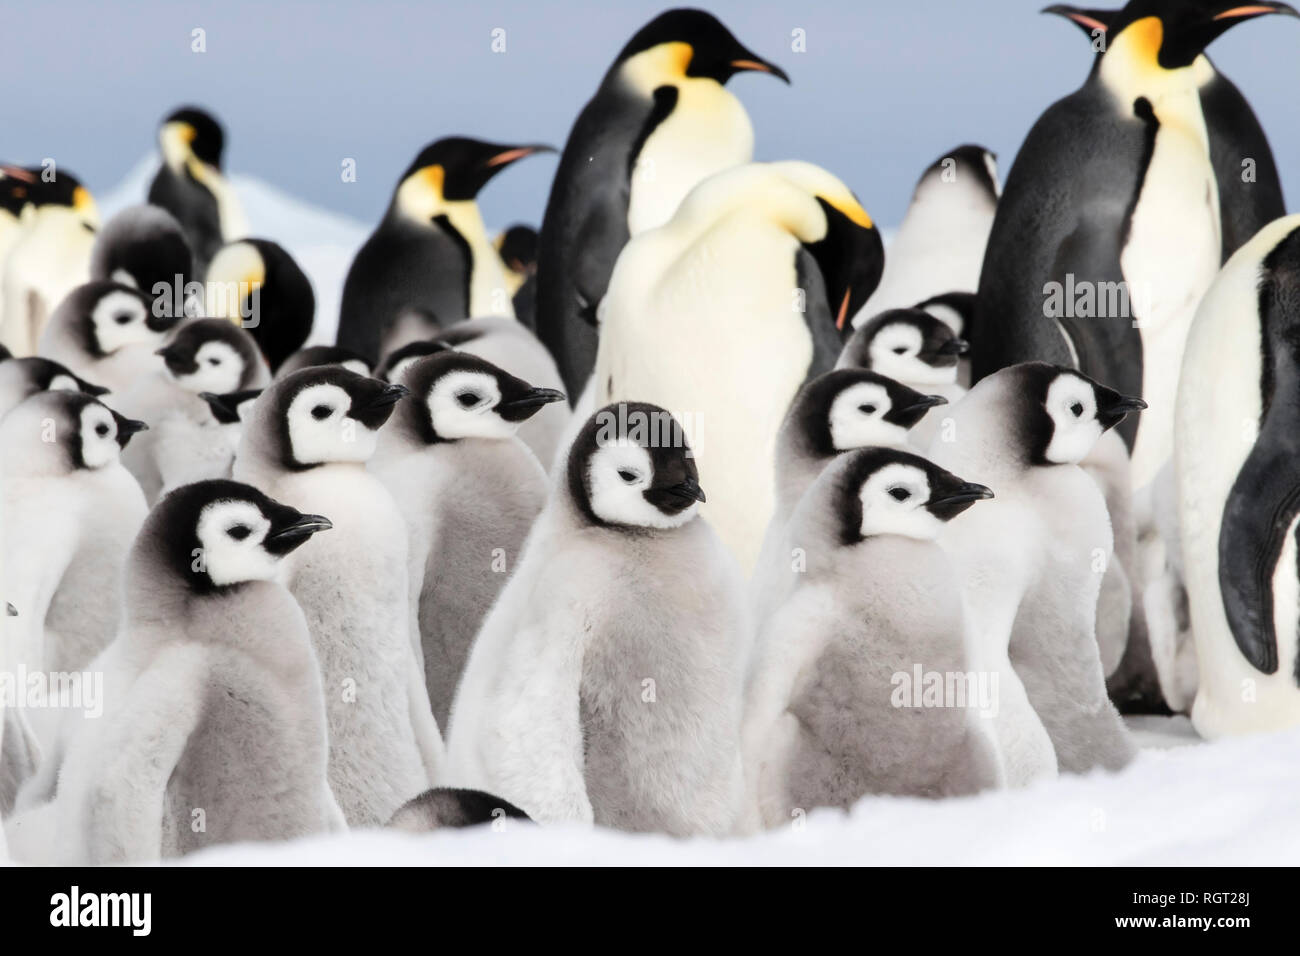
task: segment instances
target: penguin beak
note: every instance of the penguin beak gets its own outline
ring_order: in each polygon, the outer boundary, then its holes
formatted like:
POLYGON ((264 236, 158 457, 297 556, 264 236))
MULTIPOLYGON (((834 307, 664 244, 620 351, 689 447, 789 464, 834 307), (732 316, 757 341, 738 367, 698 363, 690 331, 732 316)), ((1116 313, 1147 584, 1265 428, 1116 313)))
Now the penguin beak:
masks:
POLYGON ((695 477, 689 477, 683 481, 667 489, 668 492, 678 497, 705 504, 707 500, 704 492, 695 477))
POLYGON ((558 151, 553 147, 545 144, 531 144, 506 148, 485 160, 483 164, 485 168, 495 169, 503 167, 528 156, 540 153, 554 153, 558 151))
POLYGON ((947 521, 966 510, 977 501, 995 498, 992 490, 980 484, 968 482, 962 482, 945 491, 936 493, 926 507, 940 520, 947 521))
POLYGON ((1300 17, 1300 12, 1288 4, 1269 2, 1237 5, 1221 12, 1212 17, 1216 21, 1238 21, 1264 15, 1277 14, 1300 17))
POLYGON ((239 409, 240 405, 257 397, 262 392, 261 388, 222 395, 207 392, 200 393, 199 397, 207 403, 214 419, 220 424, 232 424, 240 421, 239 409))
POLYGON ((410 393, 409 388, 402 384, 388 383, 379 392, 368 400, 364 407, 368 410, 390 407, 402 398, 410 393))
POLYGON ((936 351, 937 355, 950 356, 958 356, 966 354, 969 350, 970 346, 968 342, 961 338, 953 338, 940 345, 936 351))
POLYGON ((124 418, 116 415, 117 434, 116 439, 120 448, 124 448, 134 434, 148 429, 148 424, 142 421, 124 418))
POLYGON ((1064 17, 1075 23, 1090 36, 1099 31, 1104 34, 1109 30, 1109 19, 1114 13, 1107 11, 1085 9, 1064 4, 1055 4, 1044 8, 1039 12, 1045 14, 1052 14, 1064 17))
POLYGON ((80 390, 84 393, 96 397, 110 393, 110 389, 106 387, 93 384, 74 376, 74 379, 77 383, 80 390))
POLYGON ((6 615, 12 617, 18 616, 18 611, 12 603, 6 602, 6 615))
POLYGON ((273 529, 268 533, 264 541, 264 547, 273 554, 285 555, 297 548, 315 533, 333 528, 332 522, 323 516, 312 514, 297 514, 296 518, 281 526, 273 529))
POLYGON ((1104 429, 1109 429, 1120 423, 1129 413, 1140 411, 1148 407, 1147 403, 1140 398, 1121 395, 1117 393, 1113 393, 1099 401, 1097 417, 1104 429))
POLYGON ((1300 15, 1295 8, 1286 3, 1276 2, 1234 3, 1220 1, 1223 9, 1211 15, 1207 13, 1189 22, 1166 23, 1166 33, 1160 45, 1157 60, 1161 68, 1170 69, 1190 66, 1216 38, 1238 23, 1264 15, 1277 14, 1295 17, 1300 15))
POLYGON ((751 71, 767 73, 790 85, 790 80, 787 74, 779 67, 752 54, 730 61, 731 68, 736 72, 742 72, 751 71))
POLYGON ((510 422, 520 422, 529 418, 546 405, 567 400, 565 393, 555 389, 535 387, 529 389, 522 394, 509 400, 499 403, 496 410, 503 419, 510 422))
POLYGON ((899 409, 899 414, 906 417, 915 416, 915 420, 919 420, 928 409, 948 403, 948 399, 940 395, 921 395, 910 404, 899 409))

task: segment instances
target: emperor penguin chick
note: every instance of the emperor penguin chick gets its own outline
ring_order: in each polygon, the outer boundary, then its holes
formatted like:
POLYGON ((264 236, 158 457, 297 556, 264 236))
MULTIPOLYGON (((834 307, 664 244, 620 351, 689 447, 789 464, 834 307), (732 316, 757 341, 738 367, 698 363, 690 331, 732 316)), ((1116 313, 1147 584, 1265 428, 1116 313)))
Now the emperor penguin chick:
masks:
POLYGON ((330 366, 304 368, 267 388, 255 401, 244 423, 233 469, 234 478, 255 484, 279 499, 309 512, 331 508, 334 530, 328 541, 288 563, 287 583, 305 613, 322 674, 330 736, 330 781, 350 826, 382 825, 401 804, 432 786, 442 748, 414 651, 409 603, 407 530, 396 502, 380 480, 366 469, 382 427, 406 389, 330 366))
MULTIPOLYGON (((913 388, 943 396, 948 402, 956 402, 967 391, 958 382, 960 356, 968 351, 968 343, 953 332, 950 325, 920 308, 889 310, 873 317, 858 328, 846 343, 836 367, 860 367, 870 369, 913 388)), ((913 429, 910 437, 913 445, 922 450, 927 449, 941 425, 942 415, 938 412, 925 416, 913 429)))
POLYGON ((362 376, 371 376, 371 364, 351 350, 331 345, 315 345, 300 348, 285 359, 276 370, 275 377, 281 379, 302 368, 324 365, 337 365, 362 376))
POLYGON ((55 805, 60 823, 58 861, 98 864, 152 862, 222 843, 287 839, 346 828, 327 781, 327 739, 320 678, 303 612, 278 578, 283 559, 331 522, 277 503, 250 486, 222 480, 190 484, 171 493, 152 510, 132 549, 127 574, 127 610, 123 632, 100 660, 109 704, 101 720, 87 721, 67 747, 55 805), (204 827, 192 825, 200 812, 204 827))
POLYGON ((269 381, 269 372, 252 338, 239 327, 219 318, 189 320, 180 326, 159 351, 164 367, 143 377, 119 399, 124 412, 152 423, 146 441, 137 441, 124 456, 124 462, 138 480, 148 500, 155 501, 162 490, 199 480, 229 476, 229 446, 215 440, 216 425, 207 402, 201 397, 203 393, 225 394, 261 387, 269 381))
POLYGON ((88 382, 73 373, 60 363, 37 357, 0 359, 0 417, 31 395, 46 390, 80 392, 94 397, 103 396, 109 389, 88 382))
MULTIPOLYGON (((0 419, 0 487, 2 504, 4 588, 6 600, 23 611, 7 625, 9 633, 20 635, 11 648, 11 658, 34 670, 72 671, 82 669, 115 636, 121 612, 120 578, 130 544, 145 517, 146 505, 138 485, 118 459, 122 450, 145 423, 125 418, 88 394, 57 389, 32 395, 0 419)), ((46 723, 38 718, 35 729, 42 734, 46 723)))
POLYGON ((154 315, 150 298, 133 287, 107 280, 86 283, 73 290, 57 307, 42 335, 38 350, 40 356, 59 362, 75 373, 118 394, 123 394, 149 374, 161 369, 163 363, 156 353, 179 320, 175 317, 154 315))
POLYGON ((524 540, 544 504, 548 488, 545 472, 531 451, 515 435, 520 424, 548 404, 565 400, 562 391, 535 387, 472 355, 447 350, 419 360, 406 371, 403 381, 413 397, 399 406, 392 424, 382 434, 371 470, 384 481, 405 517, 410 534, 409 571, 412 604, 418 607, 418 630, 425 684, 438 725, 446 726, 457 684, 479 627, 519 559, 524 540))
POLYGON ((871 446, 906 447, 909 430, 933 407, 947 402, 942 396, 922 394, 874 372, 859 368, 843 368, 822 374, 803 387, 793 401, 778 436, 776 460, 777 502, 753 576, 751 588, 759 628, 794 582, 794 554, 786 533, 788 521, 804 494, 834 457, 851 450, 871 446))
POLYGON ((848 453, 827 468, 802 500, 792 519, 792 534, 808 553, 808 569, 774 615, 762 626, 750 671, 744 730, 746 771, 752 798, 766 827, 790 821, 792 811, 827 806, 849 808, 863 795, 877 793, 935 797, 973 793, 1002 783, 994 739, 983 715, 994 710, 996 687, 981 686, 970 659, 958 574, 937 541, 944 524, 993 492, 981 485, 966 482, 914 454, 896 449, 870 448, 848 453), (924 709, 920 686, 900 696, 900 675, 906 682, 923 671, 959 677, 975 699, 941 700, 924 709))
POLYGON ((1076 370, 1044 363, 1026 363, 1001 370, 981 381, 952 409, 953 441, 935 440, 929 454, 936 463, 994 487, 998 499, 946 528, 941 541, 958 568, 972 626, 978 668, 999 674, 999 706, 995 724, 1009 784, 1021 784, 1057 770, 1080 773, 1096 767, 1121 769, 1137 750, 1107 696, 1095 629, 1098 598, 1103 575, 1112 557, 1112 531, 1104 496, 1093 478, 1079 466, 1106 431, 1146 404, 1098 384, 1076 370))
POLYGON ((748 623, 739 571, 718 538, 698 516, 698 502, 705 498, 679 424, 658 406, 630 403, 605 407, 592 416, 578 436, 525 548, 524 556, 476 640, 454 704, 448 742, 451 784, 484 789, 512 802, 539 822, 584 821, 627 830, 720 835, 732 830, 744 788, 739 753, 742 683, 748 623))

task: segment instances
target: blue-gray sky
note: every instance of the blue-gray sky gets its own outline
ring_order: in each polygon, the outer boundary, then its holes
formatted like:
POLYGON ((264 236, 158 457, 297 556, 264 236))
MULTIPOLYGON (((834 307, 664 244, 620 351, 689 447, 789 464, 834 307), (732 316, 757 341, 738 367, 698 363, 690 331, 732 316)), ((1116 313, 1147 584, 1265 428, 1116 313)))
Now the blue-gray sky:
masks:
MULTIPOLYGON (((49 155, 99 192, 111 188, 151 147, 158 119, 176 105, 191 101, 212 109, 228 128, 227 169, 258 176, 304 199, 370 222, 378 220, 397 177, 424 143, 443 135, 464 134, 502 141, 545 141, 561 147, 574 118, 624 40, 666 5, 642 0, 512 0, 508 2, 273 2, 266 0, 95 2, 65 0, 34 29, 9 34, 0 63, 0 158, 32 165, 49 155), (356 158, 358 181, 341 183, 340 162, 356 158), (190 52, 193 29, 206 31, 206 53, 190 52), (493 28, 505 29, 506 53, 492 52, 493 28)), ((754 119, 758 159, 802 158, 821 164, 851 184, 878 222, 897 224, 919 171, 950 147, 970 140, 999 152, 1004 174, 1030 125, 1047 104, 1081 84, 1091 63, 1086 39, 1071 23, 1036 13, 1044 0, 732 1, 707 4, 747 46, 789 71, 792 87, 759 75, 741 75, 730 84, 754 119), (806 52, 791 51, 795 29, 806 31, 806 52)), ((1300 192, 1300 20, 1270 18, 1241 25, 1216 42, 1210 53, 1249 97, 1271 139, 1293 210, 1300 192)), ((500 175, 480 197, 488 222, 539 221, 555 165, 554 157, 529 159, 500 175)))

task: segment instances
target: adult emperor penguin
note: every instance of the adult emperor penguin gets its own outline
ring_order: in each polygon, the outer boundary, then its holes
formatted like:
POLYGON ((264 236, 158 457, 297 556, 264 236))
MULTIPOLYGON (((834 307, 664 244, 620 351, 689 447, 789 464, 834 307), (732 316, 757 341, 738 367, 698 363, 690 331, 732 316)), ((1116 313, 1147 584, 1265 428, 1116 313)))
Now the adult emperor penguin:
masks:
POLYGON ((1112 554, 1112 533, 1104 497, 1096 482, 1079 466, 1105 431, 1145 404, 1100 385, 1075 370, 1045 363, 1026 363, 1002 370, 981 381, 952 409, 953 431, 932 443, 928 456, 938 465, 996 489, 996 500, 945 528, 940 541, 958 569, 970 624, 975 669, 998 674, 999 706, 993 721, 1009 784, 1018 786, 1058 770, 1081 773, 1096 767, 1121 769, 1137 751, 1107 695, 1095 632, 1097 604, 1102 578, 1112 554))
POLYGON ((337 365, 360 375, 369 376, 372 371, 370 364, 360 356, 350 350, 331 345, 316 345, 300 348, 283 361, 276 370, 275 378, 281 379, 302 368, 324 365, 337 365))
POLYGON ((382 825, 399 806, 435 783, 442 747, 415 654, 409 610, 406 525, 396 503, 381 481, 366 469, 382 428, 407 390, 333 366, 307 367, 270 386, 255 402, 244 423, 233 469, 233 478, 260 486, 278 499, 310 511, 331 506, 334 529, 329 542, 289 563, 286 581, 305 612, 321 670, 330 736, 330 783, 351 826, 382 825))
POLYGON ((539 239, 537 230, 530 226, 517 223, 500 234, 494 243, 506 267, 507 287, 511 290, 513 308, 517 319, 529 329, 536 331, 536 275, 539 239))
POLYGON ((26 169, 13 165, 0 163, 0 266, 4 263, 7 254, 20 237, 30 217, 34 212, 41 186, 39 169, 26 169))
MULTIPOLYGON (((1202 54, 1193 62, 1218 190, 1222 238, 1222 257, 1224 262, 1263 227, 1286 213, 1277 165, 1267 138, 1250 104, 1235 84, 1216 69, 1208 56, 1202 54)), ((1121 11, 1089 9, 1057 3, 1042 10, 1070 19, 1097 44, 1121 11)))
POLYGON ((105 672, 106 709, 102 719, 88 722, 70 742, 59 779, 56 812, 60 823, 55 862, 140 863, 178 856, 216 844, 295 838, 345 827, 326 775, 328 745, 320 676, 303 612, 279 579, 285 558, 330 524, 328 518, 295 510, 244 484, 226 480, 195 483, 173 491, 152 510, 132 549, 126 577, 127 608, 122 634, 97 663, 105 672))
POLYGON ((161 368, 162 360, 156 353, 179 320, 175 317, 154 315, 150 297, 132 287, 111 281, 101 280, 80 285, 59 304, 41 337, 38 351, 40 356, 53 360, 116 394, 124 393, 145 376, 161 368))
POLYGON ((201 318, 182 323, 158 352, 163 367, 145 375, 116 399, 123 412, 152 423, 146 440, 134 442, 123 458, 151 503, 163 490, 202 479, 227 476, 230 464, 229 447, 215 440, 215 426, 208 402, 201 397, 203 393, 223 394, 264 387, 271 377, 254 341, 246 331, 221 318, 201 318))
MULTIPOLYGON (((20 635, 11 647, 13 661, 36 671, 79 671, 114 638, 122 606, 118 583, 130 544, 145 517, 146 505, 139 487, 120 462, 120 452, 145 423, 125 418, 90 395, 57 389, 32 395, 0 419, 0 485, 4 533, 0 561, 5 571, 5 597, 23 612, 8 628, 20 635)), ((41 736, 51 725, 40 719, 32 724, 41 736)))
POLYGON ((1175 396, 1186 334, 1197 305, 1221 263, 1222 243, 1218 199, 1195 62, 1211 41, 1235 24, 1265 14, 1295 12, 1278 2, 1241 3, 1236 0, 1131 0, 1110 24, 1106 46, 1082 88, 1048 108, 1030 132, 1010 172, 989 239, 971 340, 973 376, 978 379, 1017 361, 1039 360, 1072 365, 1128 395, 1144 396, 1153 411, 1118 429, 1132 450, 1132 486, 1145 497, 1172 454, 1175 396))
POLYGON ((198 271, 201 276, 220 247, 247 234, 248 228, 242 207, 222 171, 222 156, 224 149, 224 130, 212 115, 195 107, 181 107, 163 119, 158 137, 163 163, 148 189, 148 202, 167 210, 184 229, 195 257, 198 271))
POLYGON ((99 221, 98 208, 89 192, 71 173, 52 168, 40 171, 41 184, 33 212, 25 216, 26 226, 3 262, 3 308, 0 341, 17 356, 34 355, 44 326, 59 303, 78 285, 88 280, 91 251, 99 221))
POLYGON ((881 282, 853 323, 857 326, 886 309, 908 308, 933 297, 951 293, 974 293, 978 285, 985 250, 1000 192, 995 154, 984 147, 968 144, 957 147, 935 160, 923 173, 901 225, 891 241, 881 282))
POLYGON ((1284 728, 1300 723, 1300 574, 1297 570, 1297 530, 1300 519, 1300 471, 1297 467, 1297 423, 1300 419, 1295 383, 1300 377, 1294 343, 1300 331, 1300 216, 1291 215, 1268 225, 1228 261, 1201 304, 1190 335, 1178 397, 1176 460, 1183 565, 1200 682, 1191 713, 1197 731, 1207 737, 1284 728))
POLYGON ((425 684, 436 721, 445 728, 459 679, 481 623, 519 561, 524 540, 546 501, 548 485, 545 471, 529 448, 515 434, 520 425, 548 404, 565 400, 562 391, 534 386, 471 354, 445 350, 420 360, 407 370, 401 381, 411 392, 411 400, 400 403, 391 425, 383 431, 370 469, 382 479, 396 500, 409 529, 409 574, 412 605, 418 608, 418 631, 425 684))
POLYGON ((597 350, 597 306, 605 295, 618 255, 630 237, 665 223, 696 184, 719 171, 751 161, 754 135, 747 112, 724 85, 738 72, 761 71, 789 82, 783 70, 746 49, 714 16, 696 9, 667 10, 641 28, 621 50, 572 127, 555 177, 541 227, 536 296, 536 326, 539 337, 557 359, 570 401, 577 401, 593 368, 597 350))
POLYGON ((370 361, 416 337, 425 337, 437 329, 414 334, 404 323, 401 337, 395 337, 398 315, 412 306, 430 309, 443 323, 485 315, 514 316, 505 266, 487 234, 476 200, 478 192, 498 173, 520 159, 552 148, 540 145, 504 145, 451 136, 427 145, 402 175, 383 219, 353 260, 344 285, 337 343, 356 351, 370 361))
POLYGON ((602 408, 589 419, 570 450, 565 472, 557 474, 550 499, 527 542, 523 559, 486 620, 474 646, 453 707, 448 754, 450 783, 500 794, 539 822, 580 821, 628 830, 720 835, 732 830, 743 790, 739 737, 748 623, 740 575, 725 548, 697 513, 704 495, 680 426, 665 410, 640 402, 602 408))
POLYGON ((177 315, 197 315, 203 304, 197 296, 187 300, 186 288, 195 277, 192 250, 179 224, 166 210, 150 205, 140 205, 127 208, 113 216, 96 237, 91 256, 89 277, 93 280, 109 280, 134 287, 153 300, 157 312, 164 314, 168 308, 177 315), (179 298, 182 307, 177 311, 174 304, 179 298))
POLYGON ((311 332, 316 304, 311 282, 290 254, 278 244, 266 239, 250 238, 222 247, 213 258, 207 270, 205 315, 228 319, 240 325, 251 334, 273 371, 288 357, 303 346, 311 332))
POLYGON ((792 584, 790 571, 797 558, 787 536, 787 523, 804 494, 832 460, 845 452, 864 447, 907 447, 909 430, 935 405, 947 404, 944 396, 922 394, 891 379, 862 368, 842 368, 822 374, 805 385, 792 402, 778 436, 775 459, 776 503, 750 585, 757 627, 761 626, 792 584))
POLYGON ((646 400, 670 409, 688 428, 703 480, 715 496, 703 512, 747 572, 752 568, 775 503, 773 464, 777 433, 791 401, 804 381, 834 366, 852 317, 879 281, 883 256, 880 234, 852 192, 830 173, 804 162, 749 164, 717 174, 694 189, 667 224, 636 236, 623 248, 601 307, 602 335, 593 382, 595 408, 615 400, 646 400))
POLYGON ((81 379, 59 363, 39 357, 0 359, 0 417, 32 394, 49 390, 79 392, 96 397, 107 393, 107 389, 81 379))
POLYGON ((987 715, 995 710, 997 687, 964 682, 961 701, 940 698, 926 709, 921 686, 903 688, 918 673, 974 675, 957 571, 936 540, 946 523, 992 493, 983 485, 968 483, 914 454, 896 449, 868 448, 841 457, 818 478, 792 517, 792 534, 808 554, 808 566, 772 618, 761 627, 747 687, 743 746, 749 797, 765 827, 790 822, 795 811, 829 806, 847 809, 868 793, 935 797, 968 794, 1003 784, 1003 776, 987 715))
MULTIPOLYGON (((949 402, 957 402, 967 391, 958 382, 960 357, 968 352, 969 344, 955 333, 950 325, 921 308, 909 309, 892 309, 875 316, 859 327, 845 344, 837 363, 839 368, 856 367, 870 369, 913 388, 941 396, 949 402)), ((912 427, 911 442, 922 450, 928 447, 940 427, 941 411, 926 415, 912 427)))

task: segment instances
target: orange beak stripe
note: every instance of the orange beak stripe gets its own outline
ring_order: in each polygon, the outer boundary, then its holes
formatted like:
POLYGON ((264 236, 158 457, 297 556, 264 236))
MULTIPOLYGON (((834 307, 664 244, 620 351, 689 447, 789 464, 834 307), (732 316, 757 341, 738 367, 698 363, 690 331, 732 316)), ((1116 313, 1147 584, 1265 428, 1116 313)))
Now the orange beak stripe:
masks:
POLYGON ((1079 13, 1070 13, 1066 14, 1070 19, 1091 30, 1106 33, 1108 29, 1106 24, 1092 17, 1079 13))
POLYGON ((836 323, 837 330, 843 330, 847 315, 851 292, 852 291, 847 289, 840 305, 836 323))
POLYGON ((530 147, 522 147, 504 151, 492 157, 485 162, 486 167, 495 167, 509 163, 531 154, 535 150, 530 147))
POLYGON ((771 68, 766 64, 751 60, 740 59, 731 61, 731 66, 739 70, 750 70, 771 73, 771 68))
POLYGON ((1218 14, 1214 17, 1214 21, 1247 16, 1278 13, 1279 12, 1275 7, 1262 5, 1245 5, 1228 10, 1218 14))

